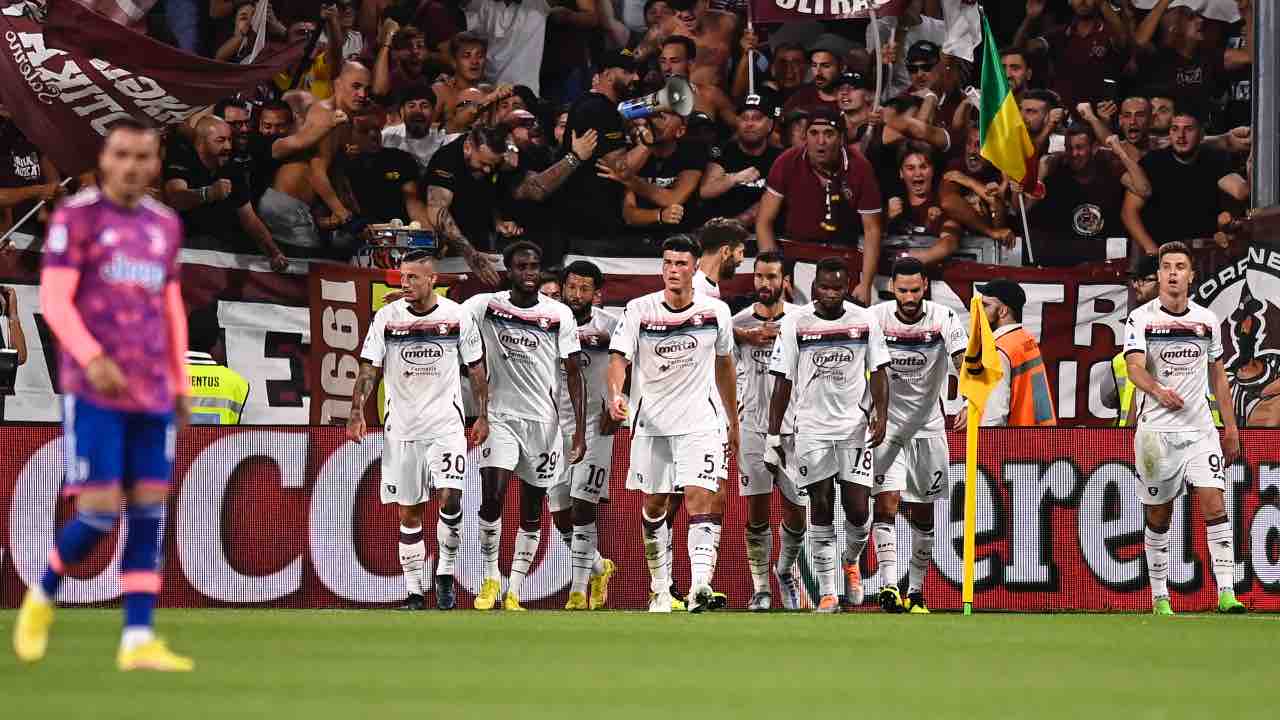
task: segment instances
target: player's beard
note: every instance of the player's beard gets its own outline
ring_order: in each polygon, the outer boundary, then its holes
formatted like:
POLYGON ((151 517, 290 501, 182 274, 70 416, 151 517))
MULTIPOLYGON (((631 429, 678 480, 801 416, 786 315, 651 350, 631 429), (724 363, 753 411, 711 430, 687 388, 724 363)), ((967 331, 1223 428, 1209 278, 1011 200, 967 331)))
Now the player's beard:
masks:
POLYGON ((772 306, 777 302, 780 296, 780 291, 770 287, 756 288, 756 293, 757 301, 766 306, 772 306))
POLYGON ((584 302, 577 302, 566 299, 565 303, 570 309, 576 319, 581 320, 588 318, 590 315, 592 307, 591 299, 589 298, 584 302))
POLYGON ((922 302, 910 303, 906 303, 898 302, 898 313, 904 318, 913 320, 919 317, 922 306, 922 302))
POLYGON ((425 137, 428 133, 430 129, 430 125, 424 113, 411 113, 405 117, 406 130, 409 136, 417 138, 425 137))

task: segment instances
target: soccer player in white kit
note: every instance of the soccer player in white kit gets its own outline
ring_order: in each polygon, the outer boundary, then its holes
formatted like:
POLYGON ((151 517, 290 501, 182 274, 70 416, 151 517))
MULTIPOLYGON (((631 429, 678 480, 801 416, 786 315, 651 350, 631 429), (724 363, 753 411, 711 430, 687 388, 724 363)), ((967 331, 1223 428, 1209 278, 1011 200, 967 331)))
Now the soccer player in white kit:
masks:
POLYGON ((1135 436, 1135 463, 1139 478, 1137 490, 1145 511, 1144 547, 1153 600, 1153 615, 1173 615, 1168 589, 1169 528, 1174 502, 1189 484, 1197 496, 1206 525, 1206 537, 1219 593, 1218 612, 1234 614, 1246 613, 1246 607, 1235 598, 1233 532, 1224 501, 1226 468, 1240 456, 1239 436, 1229 385, 1223 366, 1219 319, 1208 309, 1188 300, 1194 276, 1189 248, 1179 242, 1169 242, 1159 247, 1158 297, 1134 310, 1128 320, 1124 350, 1130 379, 1143 393, 1137 398, 1137 428, 1135 436), (1211 391, 1217 396, 1224 428, 1220 443, 1207 398, 1211 391))
POLYGON ((385 443, 381 464, 380 498, 383 504, 398 504, 400 526, 399 557, 409 597, 401 610, 423 610, 431 574, 423 537, 423 514, 433 488, 440 491, 440 507, 436 531, 439 562, 434 578, 437 609, 452 610, 455 606, 454 575, 460 542, 461 508, 467 453, 460 380, 457 368, 465 362, 478 414, 471 433, 473 443, 482 443, 488 435, 487 416, 488 389, 483 366, 482 346, 477 326, 461 305, 435 293, 435 259, 425 251, 413 251, 403 258, 400 268, 403 297, 377 310, 365 339, 347 427, 347 438, 359 443, 368 432, 363 410, 381 375, 386 379, 385 443))
POLYGON ((745 243, 750 234, 744 225, 735 219, 718 217, 709 219, 699 231, 698 240, 702 250, 693 280, 694 291, 717 299, 721 299, 720 283, 733 278, 744 259, 745 243))
POLYGON ((739 424, 735 413, 726 415, 719 409, 737 407, 731 316, 725 303, 692 290, 692 277, 700 248, 688 238, 671 238, 663 245, 663 290, 629 301, 611 344, 612 355, 608 373, 609 411, 615 422, 631 416, 633 434, 627 488, 645 493, 643 512, 644 543, 651 579, 650 613, 672 611, 666 531, 672 493, 683 487, 689 519, 688 544, 692 578, 686 607, 695 614, 712 606, 711 580, 715 569, 723 515, 723 496, 717 492, 727 472, 726 443, 730 452, 737 453, 739 424), (628 365, 631 369, 632 411, 622 391, 628 365))
MULTIPOLYGON (((753 584, 753 595, 748 605, 749 610, 760 612, 770 610, 772 603, 769 576, 773 537, 770 525, 770 503, 775 486, 782 497, 783 519, 781 530, 782 546, 775 569, 784 607, 791 610, 800 609, 800 584, 793 570, 804 541, 807 499, 798 491, 791 476, 795 468, 783 467, 776 475, 765 466, 770 404, 775 380, 769 369, 773 346, 783 317, 799 308, 784 301, 784 258, 779 252, 769 251, 755 257, 753 278, 757 301, 734 316, 733 321, 737 342, 735 356, 737 370, 740 424, 742 431, 738 466, 740 474, 740 493, 747 502, 746 541, 747 558, 753 584)), ((783 445, 790 454, 794 447, 794 411, 793 407, 785 417, 782 430, 783 445)))
POLYGON ((776 472, 789 461, 781 437, 788 408, 793 402, 796 409, 794 459, 796 484, 807 490, 810 504, 810 546, 820 597, 817 613, 838 613, 834 520, 835 483, 838 479, 845 516, 848 554, 856 558, 866 540, 873 469, 873 449, 884 439, 889 388, 885 370, 890 358, 879 324, 871 311, 844 300, 849 287, 849 272, 840 258, 826 258, 818 263, 813 288, 814 303, 785 314, 769 366, 776 379, 771 400, 767 447, 777 455, 769 470, 776 472))
MULTIPOLYGON (((928 285, 923 264, 915 258, 905 257, 894 262, 890 279, 894 300, 873 307, 891 357, 888 372, 891 398, 885 440, 874 453, 873 522, 871 528, 882 584, 878 600, 885 612, 929 613, 923 594, 924 582, 934 550, 934 502, 947 496, 949 455, 942 398, 951 368, 959 369, 968 341, 967 331, 952 310, 924 299, 928 285), (905 604, 899 596, 895 519, 901 502, 912 531, 912 550, 908 568, 909 584, 905 604)), ((858 605, 862 600, 849 587, 850 572, 846 571, 846 598, 858 605)), ((858 556, 844 558, 856 578, 858 556)))
MULTIPOLYGON (((603 609, 606 605, 609 580, 617 569, 613 561, 602 557, 598 550, 597 509, 601 501, 608 502, 614 437, 601 432, 601 416, 604 410, 607 387, 606 381, 611 337, 618 323, 616 316, 593 306, 594 296, 604 285, 604 276, 599 267, 588 261, 579 260, 567 265, 558 281, 564 302, 573 313, 581 351, 579 361, 585 386, 583 391, 586 427, 586 452, 582 462, 564 467, 565 480, 548 491, 548 506, 556 526, 571 552, 572 578, 566 610, 603 609)), ((568 374, 562 370, 558 392, 563 449, 566 457, 571 450, 573 430, 572 411, 568 395, 568 374)))
POLYGON ((483 495, 479 511, 480 546, 484 561, 484 579, 473 606, 486 611, 496 606, 500 589, 498 559, 505 494, 513 475, 520 479, 520 530, 516 537, 509 582, 502 604, 504 610, 522 611, 519 596, 541 540, 542 503, 548 489, 565 480, 561 463, 580 463, 585 451, 583 391, 577 324, 569 307, 539 294, 542 250, 535 244, 523 240, 508 246, 503 254, 511 285, 510 291, 474 295, 463 304, 477 322, 484 345, 490 390, 489 437, 481 448, 480 469, 483 495), (556 398, 560 364, 564 367, 569 398, 574 418, 573 440, 565 458, 556 398))

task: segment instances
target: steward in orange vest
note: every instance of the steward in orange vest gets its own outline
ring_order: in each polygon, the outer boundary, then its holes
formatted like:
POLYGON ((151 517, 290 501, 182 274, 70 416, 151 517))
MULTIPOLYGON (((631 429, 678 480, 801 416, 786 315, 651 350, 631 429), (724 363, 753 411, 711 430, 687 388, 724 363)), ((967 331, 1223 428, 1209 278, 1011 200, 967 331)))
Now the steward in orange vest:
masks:
POLYGON ((1056 417, 1044 364, 1038 344, 1020 323, 1026 299, 1025 293, 1017 283, 1003 279, 997 279, 977 288, 992 326, 996 347, 1000 351, 1004 374, 989 398, 982 422, 982 426, 1056 426, 1056 417))

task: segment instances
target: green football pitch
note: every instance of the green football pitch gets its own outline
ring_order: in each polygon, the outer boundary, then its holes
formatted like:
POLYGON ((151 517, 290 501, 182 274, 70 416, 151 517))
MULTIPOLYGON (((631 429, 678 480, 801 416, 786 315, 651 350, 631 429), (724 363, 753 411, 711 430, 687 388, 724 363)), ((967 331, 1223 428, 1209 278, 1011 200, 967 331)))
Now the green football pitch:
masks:
MULTIPOLYGON (((128 718, 453 718, 786 718, 798 716, 928 718, 1242 718, 1274 716, 1276 651, 1280 617, 1185 615, 1163 620, 1141 615, 1022 615, 1004 614, 908 616, 719 613, 699 616, 632 613, 399 613, 387 611, 162 610, 157 619, 172 647, 197 659, 197 671, 188 675, 120 674, 113 668, 119 613, 105 610, 61 610, 47 659, 36 666, 19 666, 8 649, 0 657, 0 715, 8 719, 128 718)), ((0 620, 7 649, 15 612, 1 611, 0 620)))

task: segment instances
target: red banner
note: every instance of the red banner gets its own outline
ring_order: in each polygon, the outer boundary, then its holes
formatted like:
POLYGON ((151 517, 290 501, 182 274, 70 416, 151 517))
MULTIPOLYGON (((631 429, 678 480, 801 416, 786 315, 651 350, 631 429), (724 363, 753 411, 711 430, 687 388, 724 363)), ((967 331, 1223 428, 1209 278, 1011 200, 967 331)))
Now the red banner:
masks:
POLYGON ((157 4, 158 0, 76 0, 77 3, 122 25, 131 25, 139 21, 157 4))
MULTIPOLYGON (((165 532, 163 605, 171 607, 246 606, 357 607, 393 604, 406 594, 396 553, 398 525, 394 508, 377 502, 382 438, 376 433, 359 445, 345 441, 339 428, 193 428, 181 434, 165 532)), ((1135 492, 1131 431, 1094 429, 1082 443, 1080 430, 982 430, 978 495, 977 608, 1025 611, 1082 610, 1146 610, 1150 601, 1142 555, 1142 510, 1135 492)), ((0 459, 0 607, 14 607, 42 569, 58 523, 67 517, 70 505, 58 497, 63 470, 62 441, 57 427, 0 427, 0 442, 9 450, 0 459)), ((1242 439, 1248 459, 1227 469, 1227 506, 1235 533, 1236 593, 1255 610, 1280 611, 1280 509, 1274 501, 1280 486, 1280 455, 1268 431, 1244 431, 1242 439)), ((644 608, 649 587, 641 539, 639 494, 624 491, 627 437, 618 436, 611 482, 612 503, 601 506, 600 547, 621 569, 610 591, 612 608, 644 608)), ((1216 595, 1200 511, 1186 496, 1176 502, 1170 538, 1170 588, 1176 610, 1204 610, 1214 606, 1216 595)), ((936 548, 925 591, 933 608, 960 607, 964 436, 951 436, 950 499, 936 504, 936 548)), ((542 544, 521 598, 536 608, 562 608, 570 575, 569 552, 544 513, 542 544)), ((745 505, 731 488, 714 587, 728 594, 733 608, 743 607, 753 593, 744 554, 745 505)), ((59 599, 66 604, 107 603, 119 598, 117 532, 74 570, 59 599)), ((481 583, 477 519, 481 483, 469 461, 458 577, 465 607, 481 583)), ((508 568, 514 544, 517 493, 509 493, 500 565, 508 568)), ((674 541, 676 583, 687 588, 689 571, 682 514, 674 541)), ((880 586, 871 548, 863 560, 869 598, 880 586)), ((898 520, 898 547, 910 547, 910 526, 898 520)), ((801 571, 812 577, 802 556, 801 571)))
POLYGON ((834 21, 869 18, 872 11, 879 17, 899 16, 904 10, 907 0, 750 0, 754 23, 781 23, 800 20, 834 21))
POLYGON ((47 0, 47 21, 42 25, 23 13, 28 4, 18 1, 0 9, 0 29, 6 48, 0 55, 0 100, 7 106, 20 130, 34 143, 48 154, 64 174, 77 174, 92 168, 99 149, 99 140, 111 123, 123 117, 136 117, 160 126, 183 121, 199 109, 261 83, 294 66, 303 53, 301 43, 251 66, 223 63, 184 52, 131 30, 70 0, 47 0))

